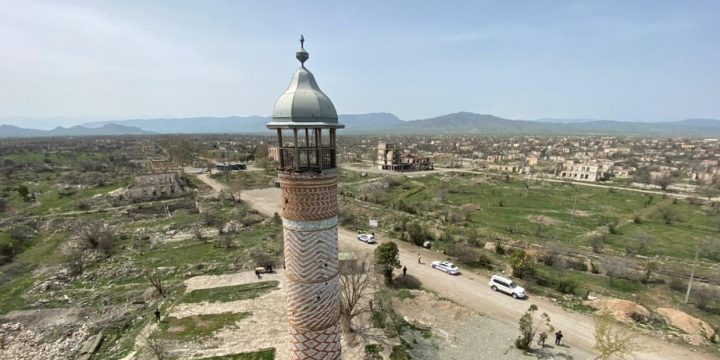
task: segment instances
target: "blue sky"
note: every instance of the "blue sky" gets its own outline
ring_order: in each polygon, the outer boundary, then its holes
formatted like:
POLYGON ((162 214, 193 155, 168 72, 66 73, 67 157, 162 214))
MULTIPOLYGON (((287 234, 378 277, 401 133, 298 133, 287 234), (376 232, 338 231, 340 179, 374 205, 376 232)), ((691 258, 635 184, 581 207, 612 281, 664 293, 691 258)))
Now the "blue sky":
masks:
POLYGON ((392 112, 406 120, 431 117, 458 111, 483 112, 517 120, 547 117, 634 120, 671 120, 694 117, 720 118, 720 1, 361 1, 12 1, 0 0, 0 117, 64 117, 63 124, 71 124, 79 119, 251 115, 269 115, 278 96, 284 91, 297 64, 294 57, 300 32, 305 35, 310 58, 307 65, 341 113, 392 112))

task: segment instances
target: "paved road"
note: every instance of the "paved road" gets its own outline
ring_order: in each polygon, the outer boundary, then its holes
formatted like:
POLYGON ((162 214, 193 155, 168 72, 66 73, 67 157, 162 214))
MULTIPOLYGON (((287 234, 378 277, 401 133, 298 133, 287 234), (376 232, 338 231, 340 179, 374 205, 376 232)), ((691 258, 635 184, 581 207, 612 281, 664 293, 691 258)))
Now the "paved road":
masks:
MULTIPOLYGON (((451 276, 431 268, 428 264, 434 260, 444 260, 443 255, 396 240, 400 249, 400 259, 403 265, 408 266, 408 272, 420 280, 424 286, 458 303, 515 326, 519 318, 531 303, 537 304, 541 312, 547 312, 556 328, 562 330, 566 336, 564 340, 569 346, 579 352, 577 359, 590 359, 594 340, 594 330, 592 318, 586 315, 568 312, 552 302, 537 298, 531 298, 525 301, 513 299, 505 295, 491 291, 488 286, 489 278, 472 273, 468 273, 457 276, 451 276), (422 259, 422 264, 417 263, 418 253, 422 259)), ((686 347, 667 343, 645 336, 638 335, 637 338, 644 350, 635 354, 630 358, 638 360, 683 359, 703 360, 718 359, 712 355, 695 352, 686 347)), ((276 188, 267 188, 242 192, 242 200, 266 216, 271 216, 280 210, 280 190, 276 188)), ((357 242, 355 232, 344 228, 339 228, 339 244, 342 249, 359 248, 371 251, 375 246, 357 242)), ((224 189, 224 185, 216 182, 205 182, 217 191, 224 189)), ((379 241, 391 240, 377 233, 379 241)), ((209 178, 201 177, 203 181, 209 178)))

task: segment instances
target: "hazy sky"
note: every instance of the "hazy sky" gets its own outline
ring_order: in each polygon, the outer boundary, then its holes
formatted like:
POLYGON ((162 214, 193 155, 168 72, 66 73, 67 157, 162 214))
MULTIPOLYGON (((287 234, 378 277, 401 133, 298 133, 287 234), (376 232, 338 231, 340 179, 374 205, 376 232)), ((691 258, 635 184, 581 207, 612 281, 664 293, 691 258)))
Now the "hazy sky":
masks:
POLYGON ((0 0, 0 116, 113 118, 254 115, 269 115, 278 96, 285 90, 298 63, 294 58, 300 32, 305 35, 310 58, 307 65, 340 113, 391 112, 406 120, 425 118, 458 111, 486 113, 514 119, 547 117, 602 118, 625 120, 667 120, 694 117, 720 117, 720 1, 433 1, 162 1, 24 1, 0 0))

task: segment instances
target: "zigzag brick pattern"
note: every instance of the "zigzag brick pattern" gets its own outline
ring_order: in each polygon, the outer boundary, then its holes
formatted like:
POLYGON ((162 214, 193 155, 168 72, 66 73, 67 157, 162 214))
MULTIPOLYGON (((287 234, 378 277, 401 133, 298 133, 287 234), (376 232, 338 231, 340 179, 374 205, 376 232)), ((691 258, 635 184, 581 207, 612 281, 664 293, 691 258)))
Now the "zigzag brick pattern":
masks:
POLYGON ((288 317, 288 321, 291 327, 302 329, 317 331, 330 327, 338 323, 339 319, 339 278, 335 277, 326 282, 311 284, 307 284, 295 282, 289 282, 287 286, 288 295, 287 299, 288 317))
POLYGON ((291 358, 296 359, 329 360, 340 359, 341 352, 339 330, 339 324, 321 331, 304 331, 300 332, 291 327, 289 332, 290 336, 290 344, 291 358))
POLYGON ((308 283, 324 282, 338 275, 338 263, 337 228, 333 227, 332 229, 309 232, 293 231, 285 229, 284 236, 285 272, 288 278, 298 281, 308 283))
POLYGON ((340 313, 339 303, 340 287, 338 271, 337 210, 337 174, 296 173, 282 172, 279 174, 282 192, 282 215, 287 226, 284 228, 285 270, 287 278, 287 311, 290 339, 290 360, 331 360, 340 359, 341 352, 339 319, 340 313), (319 228, 317 224, 329 224, 331 228, 319 228))
POLYGON ((292 176, 287 173, 279 173, 281 188, 282 216, 287 219, 294 220, 320 220, 330 218, 337 215, 337 179, 336 175, 328 175, 300 176, 296 175, 292 176))

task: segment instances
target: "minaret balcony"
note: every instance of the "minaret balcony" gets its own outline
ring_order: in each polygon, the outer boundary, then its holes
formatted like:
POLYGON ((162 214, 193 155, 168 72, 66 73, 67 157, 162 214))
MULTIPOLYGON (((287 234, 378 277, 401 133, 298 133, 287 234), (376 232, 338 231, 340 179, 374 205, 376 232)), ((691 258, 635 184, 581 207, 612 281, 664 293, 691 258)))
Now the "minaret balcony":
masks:
POLYGON ((281 147, 279 156, 280 162, 278 170, 288 172, 321 172, 325 170, 336 168, 336 149, 329 147, 281 147))

